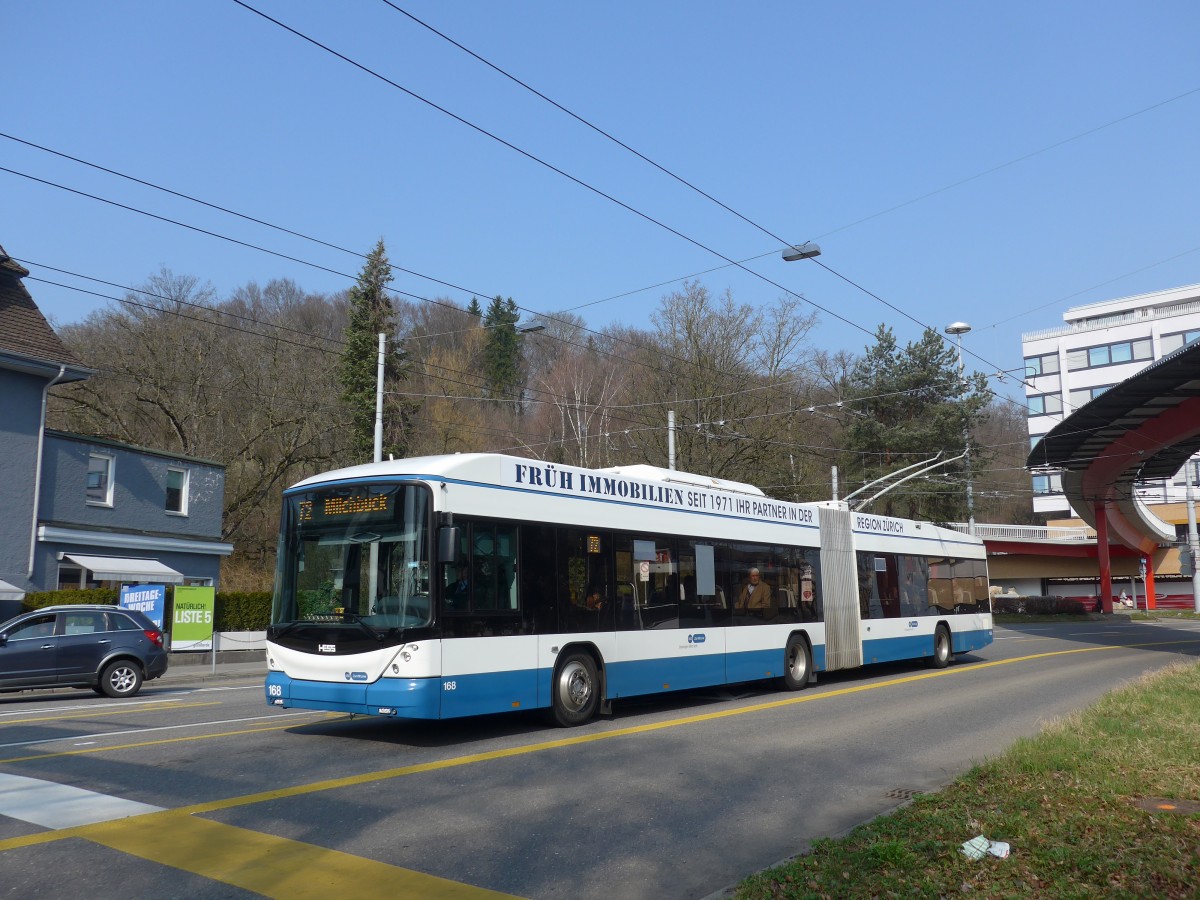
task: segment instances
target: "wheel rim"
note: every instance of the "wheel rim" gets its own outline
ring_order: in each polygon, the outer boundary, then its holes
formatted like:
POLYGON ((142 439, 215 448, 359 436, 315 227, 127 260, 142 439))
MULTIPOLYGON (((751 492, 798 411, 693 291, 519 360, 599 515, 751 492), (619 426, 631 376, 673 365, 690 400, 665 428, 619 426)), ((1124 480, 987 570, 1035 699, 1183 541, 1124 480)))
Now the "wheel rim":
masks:
POLYGON ((949 639, 944 631, 939 631, 937 635, 936 653, 939 660, 944 661, 948 659, 949 655, 949 639))
POLYGON ((560 674, 558 685, 558 693, 560 702, 564 708, 571 712, 579 712, 586 708, 592 696, 594 688, 590 674, 583 664, 577 661, 572 661, 563 668, 560 674))
POLYGON ((121 693, 125 693, 132 690, 136 682, 136 674, 129 666, 123 666, 114 669, 110 676, 109 681, 114 691, 121 693))
POLYGON ((792 647, 792 651, 789 660, 789 672, 793 679, 798 682, 805 678, 807 666, 806 661, 806 655, 802 646, 798 644, 792 647))

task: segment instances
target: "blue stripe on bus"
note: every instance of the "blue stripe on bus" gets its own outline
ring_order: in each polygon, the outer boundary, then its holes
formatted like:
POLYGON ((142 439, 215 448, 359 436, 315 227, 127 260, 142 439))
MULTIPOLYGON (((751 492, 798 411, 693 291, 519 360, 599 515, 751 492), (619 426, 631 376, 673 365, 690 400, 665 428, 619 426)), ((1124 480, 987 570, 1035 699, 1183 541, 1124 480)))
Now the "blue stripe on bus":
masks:
MULTIPOLYGON (((933 655, 934 634, 918 634, 871 640, 863 639, 863 664, 869 664, 912 660, 933 655)), ((973 630, 952 633, 952 652, 956 654, 980 649, 991 642, 991 630, 973 630)))
POLYGON ((534 708, 538 707, 538 684, 540 673, 537 669, 478 674, 449 676, 437 680, 441 687, 442 718, 446 718, 534 708))
MULTIPOLYGON (((549 706, 553 688, 552 668, 422 679, 381 679, 371 684, 319 682, 292 678, 280 672, 270 672, 265 681, 266 702, 290 708, 304 708, 415 719, 453 718, 549 706)), ((606 668, 606 696, 610 699, 781 677, 784 664, 782 647, 718 655, 701 655, 607 663, 606 668)), ((933 635, 927 634, 863 641, 863 660, 865 664, 912 660, 933 654, 933 635)), ((953 633, 953 652, 957 654, 985 647, 992 641, 991 629, 953 633)), ((823 671, 827 665, 824 645, 813 646, 814 670, 823 671)))
POLYGON ((722 655, 688 655, 676 658, 662 658, 610 663, 606 668, 608 698, 617 698, 704 686, 718 685, 725 682, 725 659, 722 655))

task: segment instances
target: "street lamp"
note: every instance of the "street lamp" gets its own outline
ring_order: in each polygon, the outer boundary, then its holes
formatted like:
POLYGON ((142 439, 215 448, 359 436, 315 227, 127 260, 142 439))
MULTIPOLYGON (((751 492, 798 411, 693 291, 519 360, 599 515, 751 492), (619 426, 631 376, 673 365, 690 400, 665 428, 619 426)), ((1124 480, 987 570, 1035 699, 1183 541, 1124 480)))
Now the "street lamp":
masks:
POLYGON ((811 258, 821 254, 821 249, 815 242, 805 242, 804 244, 791 246, 782 252, 782 257, 784 261, 794 261, 811 258))
MULTIPOLYGON (((975 525, 972 476, 970 454, 969 429, 969 421, 964 401, 963 413, 964 418, 963 425, 964 460, 966 483, 966 491, 968 518, 968 533, 973 536, 976 532, 975 525)), ((971 325, 957 320, 944 328, 945 333, 954 336, 957 344, 959 376, 962 396, 965 402, 966 396, 966 381, 964 375, 964 363, 962 353, 962 335, 971 332, 971 325)))

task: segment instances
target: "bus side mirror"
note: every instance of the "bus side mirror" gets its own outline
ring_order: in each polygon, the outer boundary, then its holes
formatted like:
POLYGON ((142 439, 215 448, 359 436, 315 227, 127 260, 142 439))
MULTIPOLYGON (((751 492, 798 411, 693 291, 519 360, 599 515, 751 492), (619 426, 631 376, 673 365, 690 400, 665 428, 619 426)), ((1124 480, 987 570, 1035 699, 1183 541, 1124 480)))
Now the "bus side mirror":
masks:
POLYGON ((460 530, 459 526, 442 526, 439 530, 438 555, 439 562, 455 564, 459 562, 460 530))

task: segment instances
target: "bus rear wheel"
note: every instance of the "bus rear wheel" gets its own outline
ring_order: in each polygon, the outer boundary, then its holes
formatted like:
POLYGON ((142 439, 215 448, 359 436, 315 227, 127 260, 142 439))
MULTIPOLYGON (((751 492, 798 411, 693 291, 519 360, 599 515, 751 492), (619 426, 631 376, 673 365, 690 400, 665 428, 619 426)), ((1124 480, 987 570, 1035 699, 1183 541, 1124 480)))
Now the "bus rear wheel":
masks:
POLYGON ((552 708, 553 719, 559 726, 570 727, 584 724, 592 718, 599 704, 599 682, 596 664, 590 654, 580 651, 567 654, 556 668, 553 685, 552 708))
POLYGON ((939 669, 944 668, 948 666, 952 657, 952 646, 950 632, 944 625, 939 625, 936 629, 934 639, 934 650, 931 662, 931 667, 939 669))
POLYGON ((802 689, 809 683, 812 667, 811 654, 805 639, 797 634, 789 638, 785 651, 785 663, 783 680, 786 689, 794 691, 802 689))

